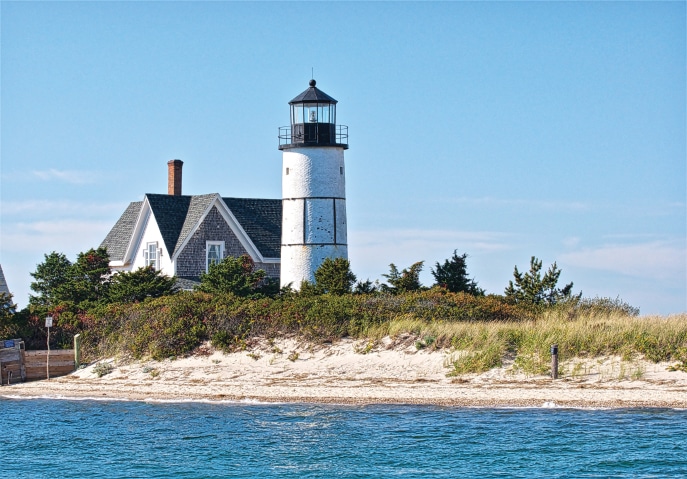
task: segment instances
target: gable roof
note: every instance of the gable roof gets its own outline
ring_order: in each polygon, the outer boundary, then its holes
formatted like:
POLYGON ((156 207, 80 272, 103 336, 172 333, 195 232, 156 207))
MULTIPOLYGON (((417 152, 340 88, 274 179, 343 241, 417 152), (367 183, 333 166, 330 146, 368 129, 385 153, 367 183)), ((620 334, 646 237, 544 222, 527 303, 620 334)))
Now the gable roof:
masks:
POLYGON ((192 196, 159 194, 145 194, 169 254, 173 256, 193 229, 199 222, 212 202, 217 198, 217 194, 196 195, 192 196))
POLYGON ((3 271, 1 265, 0 266, 0 293, 5 293, 10 294, 7 283, 5 279, 3 271))
MULTIPOLYGON (((173 257, 183 246, 188 238, 199 224, 215 200, 219 198, 219 194, 193 195, 146 194, 145 198, 155 219, 167 251, 173 257)), ((280 258, 282 203, 280 199, 262 199, 222 198, 222 200, 264 258, 280 258)), ((144 202, 138 201, 130 204, 100 246, 107 248, 111 261, 125 261, 125 256, 132 239, 144 202)))
POLYGON ((130 203, 122 215, 103 241, 100 246, 106 248, 111 261, 124 261, 124 257, 132 237, 135 226, 138 219, 143 202, 139 201, 130 203))
POLYGON ((266 258, 279 258, 281 249, 282 207, 282 201, 277 199, 221 198, 225 203, 261 254, 266 258))

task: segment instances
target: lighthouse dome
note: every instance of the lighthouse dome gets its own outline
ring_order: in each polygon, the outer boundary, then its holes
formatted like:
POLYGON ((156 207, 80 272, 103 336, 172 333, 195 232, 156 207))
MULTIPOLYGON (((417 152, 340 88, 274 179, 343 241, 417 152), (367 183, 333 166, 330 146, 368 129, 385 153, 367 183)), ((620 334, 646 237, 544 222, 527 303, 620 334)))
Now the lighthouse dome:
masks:
POLYGON ((316 87, 316 82, 313 78, 309 83, 310 87, 297 96, 288 103, 292 105, 296 103, 327 103, 336 104, 338 100, 336 100, 321 90, 316 87))

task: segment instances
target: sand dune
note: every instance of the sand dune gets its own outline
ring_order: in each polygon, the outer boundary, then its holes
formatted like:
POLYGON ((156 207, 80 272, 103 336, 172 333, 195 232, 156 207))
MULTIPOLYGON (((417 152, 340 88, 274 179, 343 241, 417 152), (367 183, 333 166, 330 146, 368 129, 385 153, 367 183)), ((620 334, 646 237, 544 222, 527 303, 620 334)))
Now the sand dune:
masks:
POLYGON ((102 362, 112 365, 113 371, 100 377, 96 373, 97 364, 92 364, 70 375, 46 381, 29 382, 0 388, 0 396, 27 397, 113 398, 140 400, 210 400, 282 402, 320 402, 344 404, 394 403, 469 406, 600 407, 670 407, 687 408, 687 373, 667 370, 669 363, 656 364, 639 360, 627 362, 615 357, 572 360, 563 363, 566 373, 556 381, 544 376, 529 376, 514 370, 511 363, 485 373, 449 377, 451 359, 457 352, 417 350, 412 339, 393 342, 387 338, 375 344, 362 341, 343 340, 332 345, 315 346, 295 340, 257 341, 245 351, 224 354, 205 344, 188 358, 160 361, 128 361, 121 359, 109 359, 102 362))

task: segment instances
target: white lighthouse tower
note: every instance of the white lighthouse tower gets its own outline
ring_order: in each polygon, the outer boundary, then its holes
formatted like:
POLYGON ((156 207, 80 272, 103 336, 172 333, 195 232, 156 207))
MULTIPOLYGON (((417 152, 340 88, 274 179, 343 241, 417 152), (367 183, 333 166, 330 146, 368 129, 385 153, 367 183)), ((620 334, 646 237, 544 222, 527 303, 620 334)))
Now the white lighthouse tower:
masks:
POLYGON ((282 182, 282 202, 283 206, 282 227, 280 284, 299 289, 303 279, 314 283, 314 273, 326 258, 347 258, 347 234, 344 150, 348 149, 348 126, 336 125, 336 100, 317 88, 315 80, 310 80, 308 89, 290 101, 291 125, 279 129, 279 148, 283 153, 282 182))

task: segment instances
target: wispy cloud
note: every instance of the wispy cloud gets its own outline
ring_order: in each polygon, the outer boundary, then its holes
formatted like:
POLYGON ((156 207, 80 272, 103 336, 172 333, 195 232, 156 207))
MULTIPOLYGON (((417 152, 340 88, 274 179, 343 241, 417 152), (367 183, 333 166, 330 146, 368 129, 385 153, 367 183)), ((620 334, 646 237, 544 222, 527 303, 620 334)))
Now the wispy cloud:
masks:
POLYGON ((684 202, 671 202, 660 200, 639 203, 629 208, 626 203, 615 203, 611 202, 593 203, 582 201, 575 201, 535 200, 512 198, 499 198, 487 196, 483 197, 460 197, 444 198, 435 201, 445 204, 451 203, 476 208, 485 208, 499 210, 516 209, 520 210, 563 213, 587 213, 591 212, 598 213, 602 211, 609 212, 631 214, 637 216, 661 217, 685 213, 686 206, 684 202))
POLYGON ((78 185, 95 183, 99 180, 100 176, 99 174, 91 171, 67 170, 47 169, 49 170, 35 170, 31 172, 34 177, 44 181, 59 181, 78 185))
POLYGON ((545 211, 558 211, 581 212, 592 209, 592 205, 588 203, 579 201, 556 201, 540 200, 510 199, 498 198, 486 196, 487 197, 459 197, 440 200, 443 202, 448 202, 476 207, 499 208, 523 208, 540 210, 545 211))
POLYGON ((3 255, 25 254, 34 257, 40 257, 45 253, 56 251, 71 255, 99 245, 114 224, 110 221, 60 220, 56 221, 44 221, 4 224, 0 236, 3 255))
POLYGON ((109 216, 123 212, 126 207, 125 203, 114 202, 110 203, 97 203, 86 201, 56 200, 55 201, 39 200, 28 200, 24 201, 4 201, 2 204, 2 213, 3 217, 10 217, 14 216, 31 217, 41 216, 48 217, 60 216, 61 217, 73 215, 81 218, 86 217, 101 216, 105 215, 109 216))
POLYGON ((587 248, 577 251, 565 253, 560 257, 560 262, 574 266, 596 270, 617 273, 634 277, 658 280, 668 280, 673 279, 684 282, 687 272, 687 253, 684 240, 660 240, 631 244, 609 244, 594 248, 587 248))

